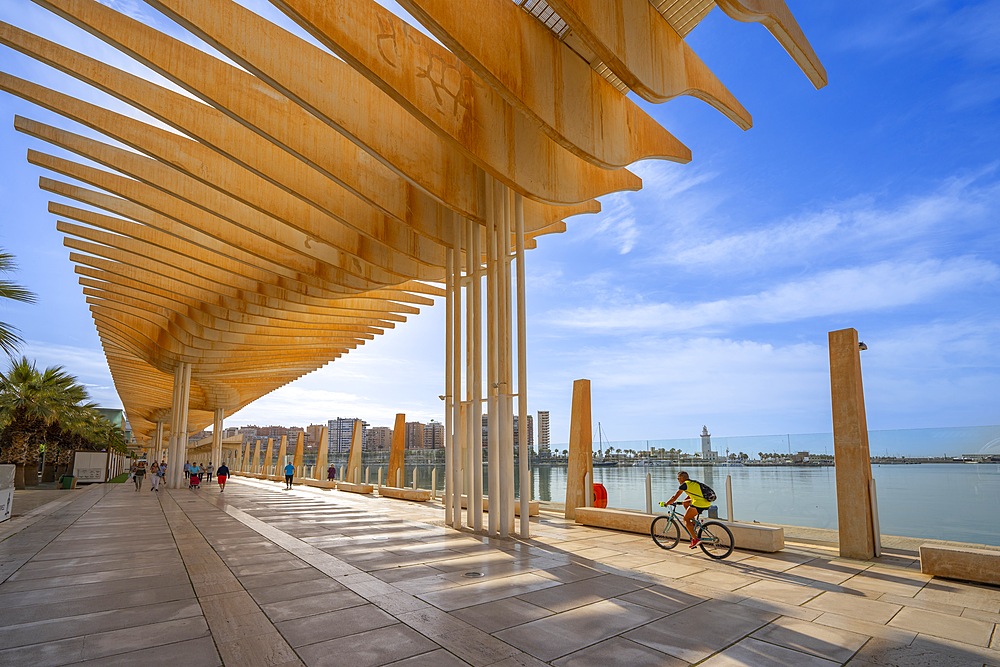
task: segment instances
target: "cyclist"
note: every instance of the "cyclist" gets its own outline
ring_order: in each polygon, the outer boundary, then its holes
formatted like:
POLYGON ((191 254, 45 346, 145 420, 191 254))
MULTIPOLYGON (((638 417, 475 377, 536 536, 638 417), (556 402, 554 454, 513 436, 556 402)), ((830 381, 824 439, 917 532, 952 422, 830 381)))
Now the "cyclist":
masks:
POLYGON ((699 543, 695 530, 694 518, 710 507, 711 503, 704 498, 700 483, 690 478, 687 472, 681 470, 677 476, 679 487, 678 491, 667 501, 661 505, 669 505, 675 502, 682 493, 686 493, 688 497, 683 501, 683 505, 686 509, 684 516, 684 524, 691 537, 690 549, 695 549, 699 543))

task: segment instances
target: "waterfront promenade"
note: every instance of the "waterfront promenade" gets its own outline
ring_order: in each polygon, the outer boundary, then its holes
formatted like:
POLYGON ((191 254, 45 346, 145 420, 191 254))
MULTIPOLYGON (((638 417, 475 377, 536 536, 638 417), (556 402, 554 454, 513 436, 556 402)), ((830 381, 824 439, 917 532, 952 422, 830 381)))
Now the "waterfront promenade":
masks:
POLYGON ((715 562, 683 545, 666 553, 645 537, 582 527, 550 513, 533 520, 530 541, 489 539, 443 527, 441 507, 316 489, 282 490, 283 484, 236 478, 222 494, 217 487, 136 493, 131 485, 98 485, 71 491, 31 491, 30 507, 14 505, 15 518, 0 526, 0 665, 326 665, 475 666, 702 665, 987 665, 1000 666, 1000 589, 922 576, 911 541, 888 541, 882 558, 872 561, 841 560, 825 532, 788 533, 784 552, 769 555, 738 551, 727 561, 715 562))

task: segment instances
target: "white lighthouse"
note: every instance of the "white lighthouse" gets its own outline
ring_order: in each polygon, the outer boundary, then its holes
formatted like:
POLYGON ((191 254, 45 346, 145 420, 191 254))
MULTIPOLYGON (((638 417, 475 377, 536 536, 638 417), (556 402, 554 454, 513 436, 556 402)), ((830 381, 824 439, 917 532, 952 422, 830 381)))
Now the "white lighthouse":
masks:
POLYGON ((713 462, 717 460, 717 453, 711 449, 711 435, 708 430, 704 424, 701 434, 701 457, 703 461, 711 461, 713 462))

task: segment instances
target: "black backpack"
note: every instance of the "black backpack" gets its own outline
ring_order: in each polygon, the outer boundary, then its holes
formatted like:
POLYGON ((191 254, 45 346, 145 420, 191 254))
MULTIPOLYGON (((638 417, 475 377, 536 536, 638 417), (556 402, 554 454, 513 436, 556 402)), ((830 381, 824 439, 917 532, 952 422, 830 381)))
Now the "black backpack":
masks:
POLYGON ((702 496, 706 501, 713 502, 717 500, 717 495, 715 491, 709 486, 703 482, 697 482, 700 486, 702 492, 702 496))

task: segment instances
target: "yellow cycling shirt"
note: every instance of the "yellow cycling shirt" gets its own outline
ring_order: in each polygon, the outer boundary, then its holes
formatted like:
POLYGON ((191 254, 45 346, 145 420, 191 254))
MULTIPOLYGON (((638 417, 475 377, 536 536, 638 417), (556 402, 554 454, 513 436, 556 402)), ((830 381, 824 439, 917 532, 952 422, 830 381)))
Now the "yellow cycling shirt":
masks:
POLYGON ((696 481, 690 479, 679 486, 679 489, 687 493, 694 507, 702 508, 706 508, 710 507, 711 503, 703 497, 703 493, 700 484, 696 481))

